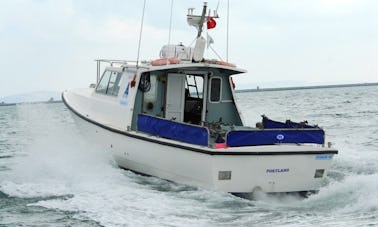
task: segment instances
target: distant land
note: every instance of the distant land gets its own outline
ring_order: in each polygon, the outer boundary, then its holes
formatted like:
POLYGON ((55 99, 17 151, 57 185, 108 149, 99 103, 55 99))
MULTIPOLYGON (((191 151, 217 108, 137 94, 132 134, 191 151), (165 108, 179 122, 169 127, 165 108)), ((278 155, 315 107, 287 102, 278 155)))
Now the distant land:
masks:
POLYGON ((378 86, 378 83, 355 83, 351 84, 345 84, 329 85, 325 85, 305 86, 299 86, 287 87, 267 88, 260 88, 257 86, 256 88, 252 89, 244 89, 236 90, 237 93, 250 92, 254 92, 271 91, 275 91, 294 90, 315 89, 334 88, 352 87, 369 86, 378 86))
POLYGON ((47 100, 49 101, 43 101, 33 102, 17 103, 6 103, 2 102, 0 103, 0 107, 3 106, 9 106, 22 105, 31 104, 46 103, 62 103, 62 100, 57 101, 51 100, 47 100))
POLYGON ((6 106, 19 104, 26 103, 36 103, 47 102, 52 103, 61 101, 61 92, 53 91, 37 91, 35 92, 25 93, 21 94, 13 95, 5 97, 1 97, 0 100, 0 106, 6 106))

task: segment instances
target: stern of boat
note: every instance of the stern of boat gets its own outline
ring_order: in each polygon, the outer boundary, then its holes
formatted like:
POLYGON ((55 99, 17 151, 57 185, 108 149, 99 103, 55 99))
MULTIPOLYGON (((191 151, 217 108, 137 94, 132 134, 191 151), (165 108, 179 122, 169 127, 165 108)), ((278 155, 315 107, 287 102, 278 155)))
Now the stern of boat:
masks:
POLYGON ((335 152, 330 150, 327 154, 327 148, 316 152, 310 152, 303 151, 301 155, 299 152, 272 152, 266 155, 240 155, 236 156, 218 155, 213 156, 213 177, 214 189, 234 193, 250 193, 259 190, 267 193, 286 192, 292 192, 315 191, 319 189, 322 185, 329 169, 335 152))

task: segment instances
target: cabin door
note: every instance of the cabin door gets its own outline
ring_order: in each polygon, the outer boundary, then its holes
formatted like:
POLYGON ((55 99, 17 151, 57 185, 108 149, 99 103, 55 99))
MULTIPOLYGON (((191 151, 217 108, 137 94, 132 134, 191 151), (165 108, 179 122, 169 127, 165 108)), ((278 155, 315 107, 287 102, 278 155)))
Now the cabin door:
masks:
POLYGON ((185 93, 185 75, 181 74, 177 74, 171 73, 169 74, 168 75, 167 85, 166 102, 165 109, 166 111, 165 118, 170 120, 183 121, 184 117, 184 113, 185 93))

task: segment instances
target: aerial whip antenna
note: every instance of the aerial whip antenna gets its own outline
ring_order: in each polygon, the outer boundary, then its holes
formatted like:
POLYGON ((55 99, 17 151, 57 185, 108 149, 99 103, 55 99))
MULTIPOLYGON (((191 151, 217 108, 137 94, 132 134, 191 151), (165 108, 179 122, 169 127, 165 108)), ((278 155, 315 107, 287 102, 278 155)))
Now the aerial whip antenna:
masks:
POLYGON ((142 15, 141 24, 139 37, 138 50, 137 59, 136 66, 138 67, 140 52, 141 41, 142 35, 143 24, 144 18, 144 14, 145 10, 146 0, 144 0, 143 10, 142 15))
POLYGON ((229 48, 229 0, 227 0, 227 34, 226 49, 226 62, 228 62, 229 48))
POLYGON ((170 44, 171 36, 172 21, 173 7, 173 1, 175 0, 171 0, 171 5, 170 18, 169 33, 168 44, 170 44))

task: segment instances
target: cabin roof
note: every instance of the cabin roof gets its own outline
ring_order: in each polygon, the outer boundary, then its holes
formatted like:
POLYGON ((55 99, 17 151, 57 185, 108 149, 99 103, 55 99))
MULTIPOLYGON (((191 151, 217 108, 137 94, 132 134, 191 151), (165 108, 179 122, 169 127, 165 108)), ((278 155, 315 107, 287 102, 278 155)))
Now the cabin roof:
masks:
POLYGON ((149 66, 147 71, 162 70, 176 69, 191 70, 195 71, 197 70, 201 71, 201 69, 210 69, 208 68, 222 69, 229 72, 230 73, 226 73, 230 75, 237 74, 245 73, 248 71, 243 69, 235 67, 221 65, 217 64, 205 63, 200 62, 202 63, 192 63, 174 64, 158 66, 149 66))
POLYGON ((192 63, 193 62, 187 63, 171 64, 155 66, 151 65, 150 62, 144 62, 137 66, 135 62, 127 61, 119 61, 115 62, 107 61, 112 65, 105 68, 118 71, 124 69, 122 68, 134 69, 138 68, 142 71, 150 71, 171 70, 175 70, 180 71, 180 69, 187 71, 199 71, 208 70, 209 68, 220 69, 225 73, 229 75, 233 75, 237 74, 246 73, 247 70, 235 67, 217 64, 214 64, 206 62, 192 63))

